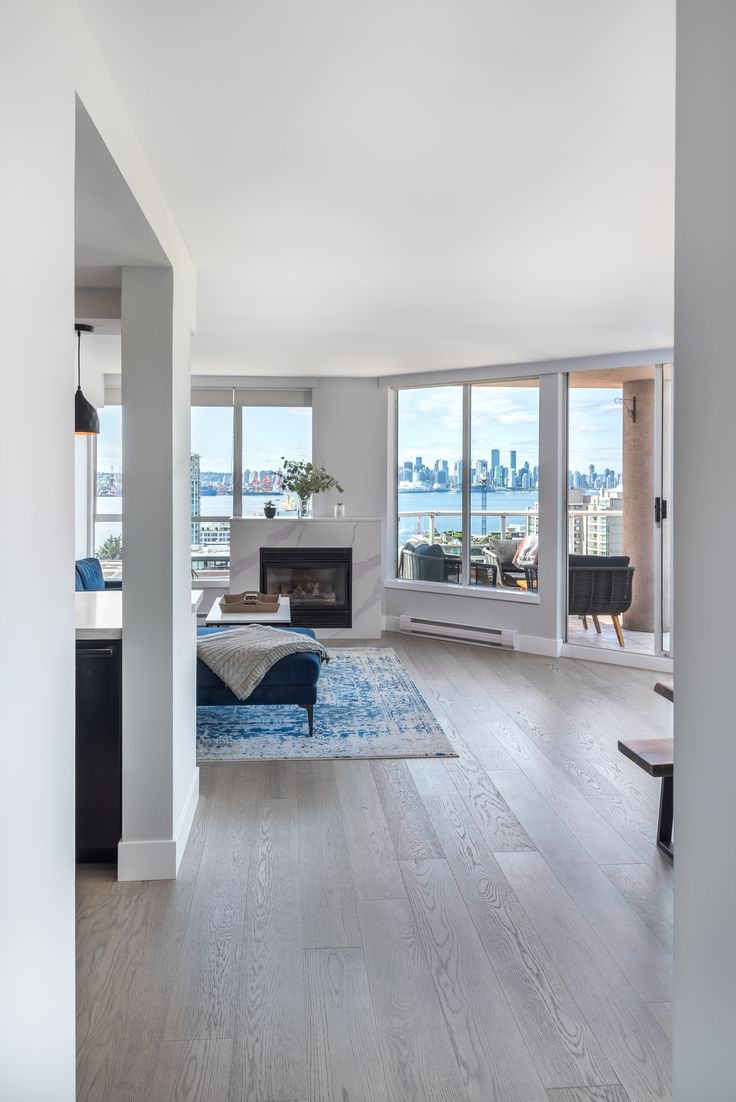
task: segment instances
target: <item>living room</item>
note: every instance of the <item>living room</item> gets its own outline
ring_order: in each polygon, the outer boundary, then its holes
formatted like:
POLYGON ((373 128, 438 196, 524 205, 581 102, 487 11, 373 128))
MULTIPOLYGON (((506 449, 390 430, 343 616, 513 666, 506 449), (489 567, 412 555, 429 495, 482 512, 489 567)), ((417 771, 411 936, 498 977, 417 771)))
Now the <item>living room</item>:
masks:
MULTIPOLYGON (((414 11, 179 6, 41 0, 12 6, 5 130, 10 163, 4 451, 8 513, 23 536, 24 575, 44 584, 6 586, 4 816, 23 846, 5 846, 3 1089, 7 1098, 511 1099, 569 1102, 730 1097, 733 1017, 727 812, 731 748, 723 586, 709 586, 692 549, 692 501, 727 540, 733 525, 718 472, 728 471, 733 155, 719 138, 732 121, 735 91, 729 60, 734 13, 679 0, 675 91, 675 5, 543 5, 414 11)), ((18 543, 3 546, 6 579, 18 576, 18 543)))

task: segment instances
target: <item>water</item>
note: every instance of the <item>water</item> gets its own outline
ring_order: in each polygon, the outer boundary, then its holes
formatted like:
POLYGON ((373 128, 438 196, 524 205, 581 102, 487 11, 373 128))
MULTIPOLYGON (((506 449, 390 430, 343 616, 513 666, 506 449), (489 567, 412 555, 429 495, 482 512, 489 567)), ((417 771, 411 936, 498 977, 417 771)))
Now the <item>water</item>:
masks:
MULTIPOLYGON (((401 492, 398 496, 398 512, 413 512, 413 517, 399 518, 399 545, 403 544, 411 535, 428 531, 429 524, 428 512, 436 510, 446 511, 454 510, 453 516, 435 517, 435 531, 458 530, 461 526, 461 493, 431 491, 424 493, 401 492), (416 514, 421 514, 418 526, 416 514)), ((535 491, 499 491, 487 494, 487 510, 508 512, 507 523, 524 527, 525 512, 537 502, 539 494, 535 491)), ((233 496, 201 497, 201 515, 228 518, 232 515, 233 496)), ((243 494, 243 516, 263 516, 263 506, 269 500, 267 496, 243 494)), ((121 522, 98 521, 94 547, 99 547, 109 535, 121 535, 121 522)), ((122 512, 122 497, 97 497, 97 516, 122 512)), ((482 534, 482 517, 471 517, 471 534, 482 534)), ((471 510, 481 509, 482 494, 474 491, 471 496, 471 510)), ((499 518, 487 517, 487 529, 489 533, 500 529, 499 518)), ((270 498, 280 511, 287 495, 273 494, 270 498)), ((350 509, 349 497, 345 497, 348 514, 350 509)))
MULTIPOLYGON (((399 493, 398 512, 413 512, 413 517, 403 517, 399 518, 398 542, 400 547, 411 536, 429 532, 429 511, 439 510, 443 511, 456 510, 451 516, 439 516, 435 518, 435 532, 454 531, 461 529, 461 494, 448 492, 407 493, 399 493)), ((538 502, 538 491, 499 491, 487 494, 486 510, 507 513, 506 526, 516 525, 524 529, 526 512, 538 502)), ((482 535, 483 517, 471 516, 471 535, 482 535)), ((488 534, 500 531, 500 518, 489 516, 486 520, 486 530, 488 534)), ((471 495, 471 512, 482 509, 482 493, 474 490, 471 495)))

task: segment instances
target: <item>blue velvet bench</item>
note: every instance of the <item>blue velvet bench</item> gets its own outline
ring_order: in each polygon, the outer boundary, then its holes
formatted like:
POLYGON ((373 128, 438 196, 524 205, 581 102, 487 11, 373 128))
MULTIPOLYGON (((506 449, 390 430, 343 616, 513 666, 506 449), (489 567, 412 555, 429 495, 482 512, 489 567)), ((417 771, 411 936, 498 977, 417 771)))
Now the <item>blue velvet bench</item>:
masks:
MULTIPOLYGON (((252 694, 245 700, 238 699, 231 691, 203 661, 197 658, 197 684, 196 701, 198 706, 269 705, 273 704, 302 706, 307 712, 309 736, 313 735, 313 707, 317 697, 317 685, 321 670, 321 661, 315 653, 300 652, 286 656, 272 667, 252 694)), ((197 637, 213 634, 230 629, 217 626, 197 628, 197 637)), ((304 635, 314 638, 315 634, 311 628, 282 628, 304 635)))

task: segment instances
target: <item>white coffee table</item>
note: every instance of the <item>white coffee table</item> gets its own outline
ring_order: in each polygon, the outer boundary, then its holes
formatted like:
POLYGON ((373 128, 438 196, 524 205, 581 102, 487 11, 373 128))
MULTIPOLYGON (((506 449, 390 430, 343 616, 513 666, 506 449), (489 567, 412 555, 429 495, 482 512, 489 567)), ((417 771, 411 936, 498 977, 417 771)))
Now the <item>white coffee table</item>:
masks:
POLYGON ((277 612, 258 612, 248 613, 244 612, 228 613, 222 612, 218 598, 206 618, 206 626, 242 625, 253 624, 266 624, 286 626, 291 625, 290 606, 290 600, 286 597, 281 597, 277 612))

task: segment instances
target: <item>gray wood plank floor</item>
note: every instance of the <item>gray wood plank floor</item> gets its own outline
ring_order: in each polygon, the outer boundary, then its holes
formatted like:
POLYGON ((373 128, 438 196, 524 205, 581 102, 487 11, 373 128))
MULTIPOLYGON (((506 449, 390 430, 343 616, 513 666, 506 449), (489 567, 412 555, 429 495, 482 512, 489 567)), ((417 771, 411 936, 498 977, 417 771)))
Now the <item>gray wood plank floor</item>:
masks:
POLYGON ((622 733, 654 736, 671 733, 672 706, 652 693, 654 674, 386 634, 383 642, 397 650, 460 756, 452 760, 215 763, 201 767, 201 801, 178 881, 119 885, 107 869, 78 867, 78 1098, 84 1102, 616 1102, 667 1102, 671 1098, 672 866, 653 844, 659 785, 615 751, 622 733))

